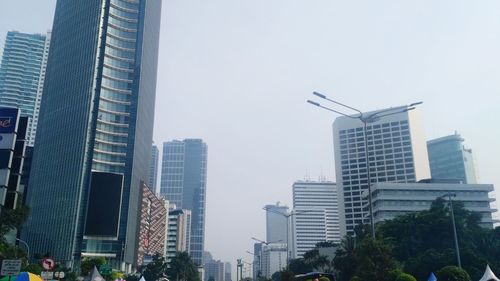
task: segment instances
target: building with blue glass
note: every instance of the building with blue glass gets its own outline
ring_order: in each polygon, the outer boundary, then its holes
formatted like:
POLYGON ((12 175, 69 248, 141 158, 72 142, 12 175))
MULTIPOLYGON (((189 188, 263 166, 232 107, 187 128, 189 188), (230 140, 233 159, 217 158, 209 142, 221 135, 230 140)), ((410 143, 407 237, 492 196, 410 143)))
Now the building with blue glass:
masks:
POLYGON ((140 204, 141 181, 147 182, 151 150, 155 96, 161 5, 161 0, 121 0, 67 1, 59 0, 56 5, 50 50, 47 67, 35 147, 32 163, 27 203, 31 208, 31 213, 22 232, 22 239, 28 243, 33 254, 50 253, 57 261, 69 266, 77 266, 82 257, 105 257, 114 268, 120 268, 128 272, 135 266, 140 204))
POLYGON ((466 184, 476 184, 477 182, 475 167, 473 159, 472 150, 467 148, 463 145, 464 139, 457 133, 454 134, 431 140, 427 142, 427 146, 429 158, 429 162, 432 178, 437 179, 447 179, 458 180, 466 184))
POLYGON ((190 246, 189 253, 195 263, 202 266, 203 260, 205 229, 206 182, 207 160, 207 145, 200 139, 188 139, 181 141, 176 140, 163 143, 163 149, 161 175, 160 194, 180 209, 186 209, 191 210, 191 225, 190 246))
POLYGON ((148 187, 155 193, 156 192, 157 180, 158 163, 159 159, 159 151, 157 146, 153 144, 151 150, 151 157, 149 171, 148 183, 148 187))
POLYGON ((15 107, 21 109, 21 116, 29 117, 29 121, 27 129, 27 145, 33 146, 34 144, 43 87, 51 34, 28 34, 15 31, 11 31, 7 33, 0 69, 0 106, 15 107))

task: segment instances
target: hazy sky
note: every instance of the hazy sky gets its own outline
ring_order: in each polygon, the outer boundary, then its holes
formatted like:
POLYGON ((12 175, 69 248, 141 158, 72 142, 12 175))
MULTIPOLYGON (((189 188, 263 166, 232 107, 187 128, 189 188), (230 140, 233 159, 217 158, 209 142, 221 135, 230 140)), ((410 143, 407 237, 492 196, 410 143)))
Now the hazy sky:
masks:
MULTIPOLYGON (((291 186, 294 181, 305 178, 316 179, 321 176, 334 180, 334 163, 331 124, 335 116, 304 103, 314 89, 362 110, 371 110, 421 101, 427 139, 443 136, 457 131, 466 139, 466 146, 472 148, 481 182, 500 186, 500 116, 500 1, 413 1, 253 0, 249 1, 229 0, 164 0, 163 5, 154 139, 157 144, 173 139, 202 138, 208 145, 208 171, 206 247, 217 258, 234 263, 238 256, 249 262, 253 258, 244 252, 252 249, 251 235, 265 239, 264 205, 278 201, 291 205, 291 186)), ((0 46, 7 31, 44 32, 51 27, 55 0, 2 0, 0 4, 0 46)))

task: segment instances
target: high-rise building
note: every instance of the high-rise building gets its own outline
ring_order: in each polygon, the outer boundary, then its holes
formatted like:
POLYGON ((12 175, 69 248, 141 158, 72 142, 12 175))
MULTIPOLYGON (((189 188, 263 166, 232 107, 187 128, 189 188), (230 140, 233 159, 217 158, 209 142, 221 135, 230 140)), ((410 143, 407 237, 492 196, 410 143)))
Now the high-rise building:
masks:
POLYGON ((178 208, 191 210, 192 215, 191 226, 190 248, 189 253, 195 263, 202 266, 203 258, 205 230, 205 212, 206 180, 207 154, 207 145, 200 139, 187 139, 182 141, 175 140, 163 143, 163 150, 161 174, 160 194, 171 202, 175 204, 178 208))
POLYGON ((175 256, 177 252, 185 252, 189 251, 190 245, 191 224, 192 216, 190 210, 182 209, 176 209, 175 205, 171 205, 171 208, 169 212, 169 217, 167 231, 167 246, 166 257, 168 263, 175 256))
POLYGON ((432 179, 455 179, 460 181, 463 183, 473 184, 477 183, 474 163, 471 149, 467 149, 463 144, 464 139, 457 133, 455 134, 431 140, 427 142, 427 146, 429 158, 429 162, 432 179))
MULTIPOLYGON (((430 209, 432 202, 441 197, 448 201, 446 194, 454 194, 453 201, 461 201, 464 205, 465 209, 475 212, 480 215, 481 220, 480 225, 487 228, 493 228, 493 224, 498 221, 493 220, 492 214, 498 210, 491 208, 491 202, 495 201, 494 196, 490 197, 489 193, 494 191, 493 185, 489 184, 466 184, 435 181, 434 180, 427 182, 423 181, 418 183, 377 183, 373 185, 372 194, 374 218, 374 222, 377 223, 384 220, 393 219, 397 216, 430 209)), ((366 190, 365 194, 367 197, 368 193, 366 190)))
POLYGON ((262 251, 263 243, 254 243, 254 250, 253 255, 254 253, 253 264, 253 280, 259 280, 262 276, 262 251))
POLYGON ((151 160, 149 169, 149 173, 148 186, 153 192, 156 192, 157 180, 158 163, 159 159, 159 151, 157 146, 153 144, 152 146, 151 153, 151 160))
POLYGON ((204 281, 208 281, 212 279, 215 281, 225 281, 225 264, 219 260, 211 260, 213 261, 209 261, 204 264, 204 270, 205 272, 204 277, 204 281))
POLYGON ((57 260, 69 266, 77 265, 82 257, 105 257, 112 266, 130 272, 136 264, 136 250, 140 203, 140 181, 147 182, 152 139, 161 6, 161 0, 104 0, 71 2, 58 0, 55 11, 50 51, 47 66, 34 154, 32 163, 27 204, 31 206, 31 214, 27 221, 22 235, 33 253, 50 253, 57 260))
POLYGON ((137 249, 137 263, 139 266, 149 263, 154 255, 157 254, 164 256, 166 252, 166 238, 169 218, 168 211, 168 202, 154 194, 146 184, 142 183, 141 186, 141 199, 140 220, 137 249))
POLYGON ((267 279, 271 278, 274 273, 282 270, 286 268, 287 248, 286 244, 282 243, 271 243, 262 247, 262 252, 261 256, 262 260, 261 268, 262 272, 262 277, 267 279))
MULTIPOLYGON (((367 125, 368 157, 370 165, 369 170, 372 184, 378 182, 415 182, 422 179, 430 179, 430 172, 427 154, 427 148, 419 111, 412 110, 379 118, 379 119, 367 125)), ((370 224, 369 211, 363 208, 366 202, 361 193, 368 188, 367 156, 365 149, 365 134, 363 124, 360 120, 343 116, 336 119, 333 124, 335 164, 337 183, 341 235, 352 234, 356 225, 363 223, 370 224)), ((376 112, 363 113, 369 115, 376 112)))
POLYGON ((225 264, 224 270, 225 268, 225 277, 224 281, 230 281, 232 280, 231 273, 232 275, 231 263, 227 262, 225 264))
POLYGON ((337 243, 341 241, 338 211, 337 192, 336 183, 327 181, 298 181, 293 184, 293 233, 292 237, 293 241, 293 255, 295 258, 302 257, 304 253, 315 248, 315 246, 318 242, 331 241, 337 243))
POLYGON ((0 106, 15 107, 21 109, 21 116, 29 117, 29 122, 27 130, 27 134, 28 146, 33 146, 36 132, 44 82, 45 74, 50 43, 51 33, 43 34, 28 34, 15 31, 11 31, 7 33, 0 70, 0 106))
POLYGON ((266 242, 270 243, 274 243, 278 242, 286 244, 291 234, 289 231, 288 210, 288 206, 282 205, 278 201, 275 205, 267 205, 263 207, 266 211, 266 242))

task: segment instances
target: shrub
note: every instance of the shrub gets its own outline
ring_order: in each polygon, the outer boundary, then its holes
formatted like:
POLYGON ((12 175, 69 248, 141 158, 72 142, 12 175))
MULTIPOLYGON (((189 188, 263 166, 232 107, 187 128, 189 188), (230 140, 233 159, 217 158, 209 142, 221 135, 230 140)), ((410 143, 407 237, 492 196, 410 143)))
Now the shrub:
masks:
POLYGON ((416 278, 409 274, 405 273, 401 273, 396 279, 396 281, 416 281, 416 278))
POLYGON ((458 267, 454 266, 446 266, 437 272, 437 280, 442 281, 471 281, 471 279, 468 273, 464 270, 458 267))

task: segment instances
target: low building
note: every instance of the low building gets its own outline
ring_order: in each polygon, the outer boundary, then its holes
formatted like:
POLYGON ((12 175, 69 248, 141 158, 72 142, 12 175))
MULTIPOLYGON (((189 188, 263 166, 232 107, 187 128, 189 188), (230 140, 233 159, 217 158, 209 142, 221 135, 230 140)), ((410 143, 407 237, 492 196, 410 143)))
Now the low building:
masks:
POLYGON ((137 263, 139 266, 148 263, 151 259, 153 255, 157 254, 164 255, 166 251, 166 239, 168 215, 168 206, 166 206, 164 199, 157 197, 147 185, 143 181, 141 184, 141 206, 139 232, 137 254, 137 263))
POLYGON ((167 238, 167 244, 166 257, 168 263, 175 256, 177 252, 189 252, 190 246, 191 222, 191 211, 184 209, 175 209, 175 204, 171 206, 169 213, 168 225, 167 238))
MULTIPOLYGON (((457 195, 451 200, 463 202, 464 206, 467 210, 479 213, 481 217, 481 226, 489 228, 493 227, 494 221, 491 214, 497 211, 491 207, 490 203, 496 200, 488 195, 494 190, 493 184, 470 184, 430 182, 406 183, 376 183, 372 185, 372 198, 374 222, 377 223, 386 220, 395 218, 397 216, 420 211, 428 210, 434 200, 447 194, 451 193, 457 195)), ((365 204, 365 215, 368 216, 368 206, 365 204)), ((363 195, 368 196, 368 192, 366 190, 363 195)))
POLYGON ((271 278, 274 273, 282 270, 286 267, 287 247, 286 243, 273 243, 262 246, 261 261, 261 265, 262 277, 267 279, 271 278))

